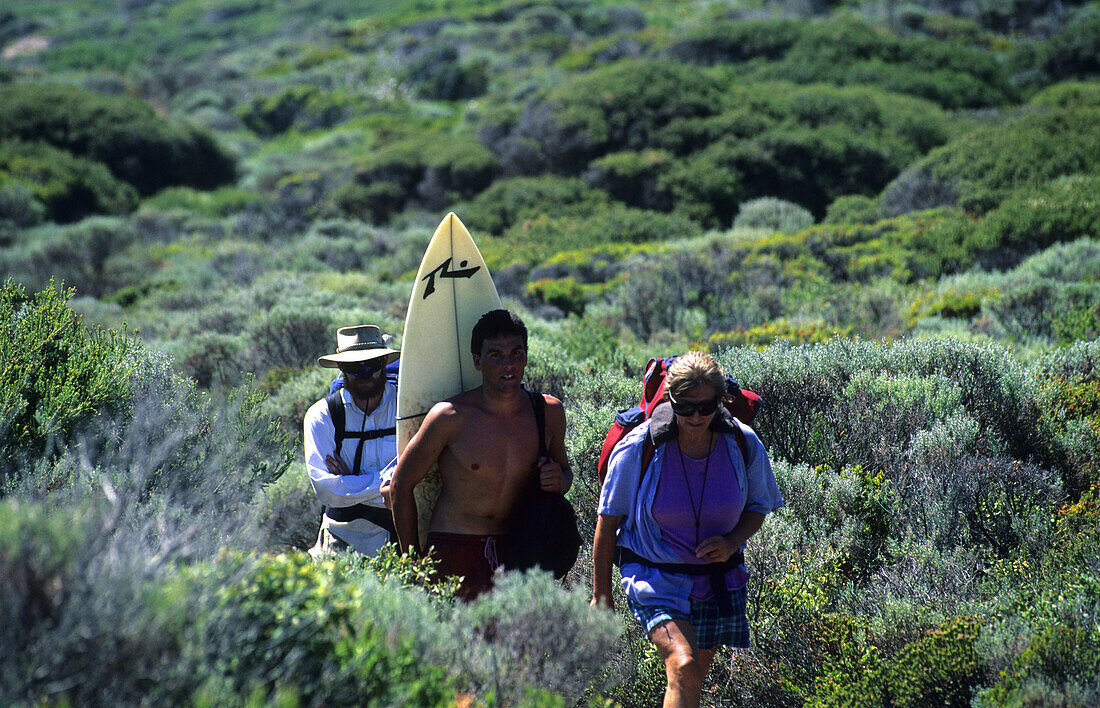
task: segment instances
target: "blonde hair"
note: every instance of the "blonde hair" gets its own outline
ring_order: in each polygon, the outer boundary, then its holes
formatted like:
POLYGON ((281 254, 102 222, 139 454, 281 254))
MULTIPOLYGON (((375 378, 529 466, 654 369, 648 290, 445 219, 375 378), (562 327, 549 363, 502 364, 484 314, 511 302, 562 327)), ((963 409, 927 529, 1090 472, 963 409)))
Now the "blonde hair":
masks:
POLYGON ((705 385, 711 386, 720 399, 725 394, 725 375, 718 363, 711 355, 704 352, 693 351, 684 354, 676 359, 669 368, 666 383, 666 398, 670 393, 674 398, 689 395, 691 391, 700 386, 705 385))

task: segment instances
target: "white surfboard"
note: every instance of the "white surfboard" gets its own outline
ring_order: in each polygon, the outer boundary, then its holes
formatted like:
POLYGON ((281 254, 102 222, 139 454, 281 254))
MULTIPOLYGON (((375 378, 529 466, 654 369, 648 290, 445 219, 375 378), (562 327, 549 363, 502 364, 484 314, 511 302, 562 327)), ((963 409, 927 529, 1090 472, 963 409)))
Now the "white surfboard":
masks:
MULTIPOLYGON (((467 230, 454 213, 449 213, 442 221, 432 237, 421 263, 413 286, 402 340, 397 403, 397 448, 401 455, 433 404, 482 384, 480 373, 474 368, 470 348, 472 327, 485 312, 501 308, 501 302, 484 260, 467 230)), ((434 468, 416 488, 421 544, 425 544, 432 512, 441 487, 440 475, 434 468)))

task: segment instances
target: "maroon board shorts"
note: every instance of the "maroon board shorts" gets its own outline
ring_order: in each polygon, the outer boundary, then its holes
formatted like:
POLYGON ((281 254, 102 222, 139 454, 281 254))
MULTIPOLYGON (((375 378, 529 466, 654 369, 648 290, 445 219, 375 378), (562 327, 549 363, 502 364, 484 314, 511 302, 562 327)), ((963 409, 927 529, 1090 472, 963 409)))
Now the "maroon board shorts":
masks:
POLYGON ((427 539, 431 555, 439 561, 437 572, 444 576, 462 576, 463 580, 456 596, 465 601, 469 601, 491 588, 494 572, 501 564, 500 559, 505 550, 505 535, 479 535, 438 532, 430 532, 427 539))

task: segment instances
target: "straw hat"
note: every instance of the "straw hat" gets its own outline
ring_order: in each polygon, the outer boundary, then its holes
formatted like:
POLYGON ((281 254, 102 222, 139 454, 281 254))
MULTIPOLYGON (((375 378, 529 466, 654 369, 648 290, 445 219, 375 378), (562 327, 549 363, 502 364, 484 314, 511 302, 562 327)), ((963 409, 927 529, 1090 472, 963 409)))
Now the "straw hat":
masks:
POLYGON ((359 325, 337 329, 337 353, 322 356, 318 358, 318 364, 323 367, 338 368, 341 364, 365 362, 381 357, 385 358, 384 364, 392 363, 400 357, 400 352, 389 347, 392 337, 383 334, 376 325, 359 325))

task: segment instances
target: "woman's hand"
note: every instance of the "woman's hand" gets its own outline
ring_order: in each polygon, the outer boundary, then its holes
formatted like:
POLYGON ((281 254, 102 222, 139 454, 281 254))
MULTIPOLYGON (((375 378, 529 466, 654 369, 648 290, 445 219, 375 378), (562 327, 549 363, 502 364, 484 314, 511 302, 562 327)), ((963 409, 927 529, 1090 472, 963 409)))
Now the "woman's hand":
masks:
POLYGON ((696 557, 714 563, 721 563, 726 561, 736 552, 736 547, 732 544, 723 536, 718 535, 704 539, 699 545, 696 550, 696 557))
POLYGON ((614 602, 611 594, 606 594, 608 595, 598 596, 594 595, 590 602, 590 607, 603 607, 614 611, 614 602))

